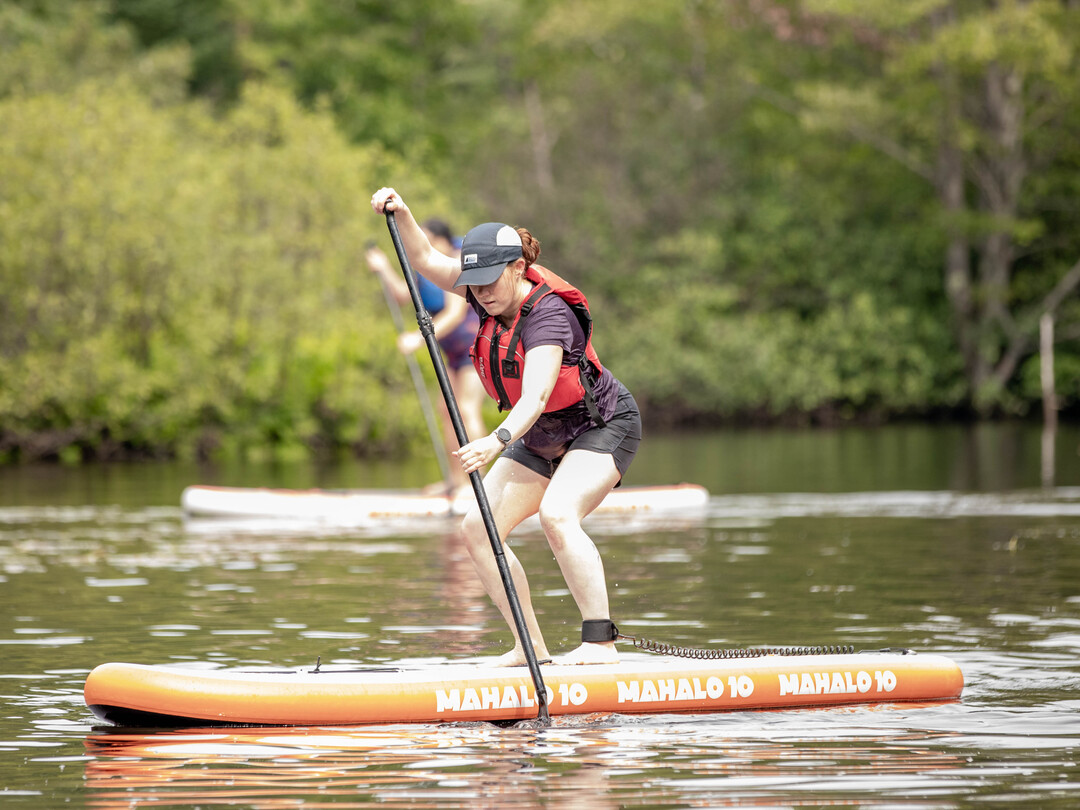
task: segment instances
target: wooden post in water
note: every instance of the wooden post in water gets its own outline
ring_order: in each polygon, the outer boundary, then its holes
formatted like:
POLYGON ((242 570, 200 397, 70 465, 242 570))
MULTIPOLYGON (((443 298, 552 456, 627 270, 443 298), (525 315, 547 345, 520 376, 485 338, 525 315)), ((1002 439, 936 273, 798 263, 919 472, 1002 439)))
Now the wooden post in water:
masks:
POLYGON ((1042 462, 1042 483, 1044 487, 1053 487, 1055 478, 1055 444, 1057 424, 1057 404, 1055 387, 1053 346, 1054 342, 1054 318, 1050 312, 1045 312, 1040 319, 1040 374, 1042 394, 1044 425, 1043 423, 1041 456, 1042 462))

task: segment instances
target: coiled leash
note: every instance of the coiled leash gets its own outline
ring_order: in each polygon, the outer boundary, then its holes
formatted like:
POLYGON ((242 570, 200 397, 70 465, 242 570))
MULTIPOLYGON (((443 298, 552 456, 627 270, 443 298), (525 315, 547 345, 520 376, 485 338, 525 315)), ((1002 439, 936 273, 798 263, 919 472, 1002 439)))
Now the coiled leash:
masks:
POLYGON ((629 641, 636 648, 649 653, 702 660, 709 659, 732 659, 753 658, 767 656, 799 656, 833 654, 854 654, 855 648, 849 645, 831 646, 758 648, 716 648, 708 649, 677 646, 620 633, 616 625, 610 619, 582 621, 581 642, 603 643, 613 641, 629 641))

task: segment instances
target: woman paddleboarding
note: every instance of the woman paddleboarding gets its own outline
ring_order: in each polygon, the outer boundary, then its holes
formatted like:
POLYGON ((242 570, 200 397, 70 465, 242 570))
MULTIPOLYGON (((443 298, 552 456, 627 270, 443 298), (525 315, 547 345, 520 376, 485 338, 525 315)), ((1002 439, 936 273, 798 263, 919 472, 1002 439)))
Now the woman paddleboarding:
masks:
MULTIPOLYGON (((376 213, 394 212, 410 266, 444 291, 464 297, 482 321, 471 353, 474 365, 487 393, 497 401, 506 417, 494 432, 471 440, 454 453, 467 476, 493 463, 484 480, 499 538, 504 538, 525 519, 536 514, 582 617, 582 645, 557 659, 560 664, 612 663, 618 660, 602 561, 595 546, 580 524, 623 479, 642 438, 639 408, 626 388, 600 362, 591 344, 592 320, 584 294, 537 262, 541 245, 527 230, 498 223, 480 224, 465 235, 458 261, 436 250, 402 199, 392 188, 381 188, 370 201, 376 213)), ((484 588, 512 629, 516 626, 479 508, 473 508, 465 517, 462 529, 469 553, 484 588)), ((547 659, 549 654, 532 607, 526 575, 515 554, 503 545, 537 659, 547 659)), ((517 667, 528 660, 515 628, 515 648, 498 659, 500 665, 517 667)))

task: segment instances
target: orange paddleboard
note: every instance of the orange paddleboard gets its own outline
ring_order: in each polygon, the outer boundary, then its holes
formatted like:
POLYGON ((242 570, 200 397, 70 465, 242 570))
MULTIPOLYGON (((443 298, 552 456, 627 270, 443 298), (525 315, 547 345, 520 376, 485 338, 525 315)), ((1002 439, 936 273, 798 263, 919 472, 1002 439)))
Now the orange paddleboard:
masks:
MULTIPOLYGON (((315 725, 465 721, 502 721, 535 718, 538 710, 534 686, 526 667, 500 668, 469 663, 396 668, 296 670, 209 670, 185 667, 108 663, 92 670, 83 689, 87 705, 100 719, 126 726, 190 726, 212 724, 265 725, 315 725)), ((610 712, 631 714, 690 713, 881 703, 957 700, 963 688, 963 676, 957 664, 940 655, 882 651, 844 654, 772 655, 707 661, 633 654, 618 664, 582 666, 542 665, 550 715, 610 712)))

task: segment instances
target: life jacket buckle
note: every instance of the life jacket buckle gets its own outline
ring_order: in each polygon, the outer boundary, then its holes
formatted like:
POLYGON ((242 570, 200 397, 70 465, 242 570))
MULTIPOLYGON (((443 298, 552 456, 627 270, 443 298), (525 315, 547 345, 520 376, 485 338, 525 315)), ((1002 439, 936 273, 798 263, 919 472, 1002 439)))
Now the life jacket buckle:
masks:
POLYGON ((512 358, 506 358, 501 361, 501 370, 502 376, 507 378, 516 379, 520 377, 520 367, 517 361, 512 358))

